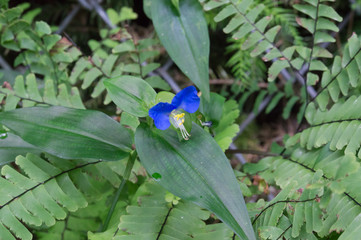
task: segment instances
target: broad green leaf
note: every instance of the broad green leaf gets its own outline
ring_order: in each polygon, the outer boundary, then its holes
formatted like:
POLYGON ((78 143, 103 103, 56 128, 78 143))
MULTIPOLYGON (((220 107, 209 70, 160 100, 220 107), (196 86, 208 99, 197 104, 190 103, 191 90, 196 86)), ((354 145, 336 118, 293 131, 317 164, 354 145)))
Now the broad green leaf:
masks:
POLYGON ((137 128, 140 123, 138 118, 126 112, 123 112, 121 116, 120 123, 121 125, 125 126, 129 126, 134 132, 136 128, 137 128))
POLYGON ((139 78, 131 76, 123 76, 115 78, 104 81, 104 84, 111 98, 116 105, 122 110, 131 114, 138 117, 144 117, 148 116, 148 111, 150 107, 155 100, 156 96, 156 93, 152 87, 145 81, 139 78))
POLYGON ((159 92, 156 96, 156 103, 163 102, 171 103, 173 98, 174 98, 175 94, 174 94, 170 92, 163 91, 159 92))
POLYGON ((3 132, 4 136, 0 137, 0 166, 15 161, 15 158, 19 155, 25 155, 28 153, 39 153, 42 151, 40 150, 34 146, 24 141, 19 137, 13 134, 9 133, 4 133, 3 132))
POLYGON ((171 88, 167 82, 160 77, 158 76, 152 76, 145 79, 145 81, 149 83, 151 87, 161 89, 159 90, 170 91, 171 89, 171 88))
POLYGON ((4 125, 11 130, 11 132, 21 137, 22 139, 44 151, 65 159, 88 159, 119 160, 127 156, 132 144, 129 133, 126 129, 106 115, 100 112, 89 110, 72 109, 63 107, 34 107, 30 108, 26 108, 0 113, 0 123, 4 125))
POLYGON ((172 59, 189 79, 194 82, 204 95, 206 99, 209 99, 209 49, 210 47, 207 24, 203 15, 203 11, 201 6, 197 0, 185 0, 179 1, 179 6, 180 16, 177 12, 171 1, 167 0, 153 0, 151 3, 151 13, 154 26, 160 40, 172 59))
POLYGON ((213 121, 217 122, 221 119, 223 111, 223 106, 225 102, 225 98, 222 96, 216 93, 211 93, 210 96, 210 101, 207 101, 202 95, 201 99, 201 102, 199 111, 203 113, 208 121, 213 121))
POLYGON ((179 141, 176 132, 170 129, 163 131, 156 129, 151 129, 142 123, 137 129, 135 136, 135 140, 136 148, 142 163, 150 175, 154 177, 164 188, 183 199, 191 201, 202 207, 214 212, 221 220, 229 226, 243 239, 256 239, 253 230, 241 191, 228 160, 213 138, 200 127, 193 123, 190 141, 179 141))
POLYGON ((151 8, 150 10, 152 0, 144 0, 143 3, 143 8, 144 12, 149 19, 151 19, 151 8))

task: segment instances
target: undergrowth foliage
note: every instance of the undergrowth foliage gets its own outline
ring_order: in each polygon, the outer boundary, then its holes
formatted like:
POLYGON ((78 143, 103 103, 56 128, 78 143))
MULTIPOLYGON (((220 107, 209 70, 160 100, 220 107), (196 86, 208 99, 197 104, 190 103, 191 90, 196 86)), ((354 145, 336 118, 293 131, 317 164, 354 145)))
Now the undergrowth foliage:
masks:
MULTIPOLYGON (((312 39, 307 46, 299 46, 295 40, 294 45, 285 48, 276 46, 274 42, 276 38, 276 27, 268 27, 269 18, 258 16, 264 7, 260 4, 252 5, 252 1, 229 1, 207 1, 204 6, 205 10, 223 7, 214 20, 219 21, 232 17, 224 31, 233 34, 233 38, 247 37, 242 46, 243 50, 252 47, 251 55, 256 56, 264 52, 263 61, 274 60, 268 71, 268 80, 273 81, 286 67, 294 78, 300 78, 305 86, 317 86, 318 92, 312 97, 305 93, 302 98, 303 106, 299 115, 301 120, 305 108, 305 117, 309 126, 286 141, 280 156, 264 158, 258 164, 245 164, 244 171, 252 175, 257 174, 270 184, 275 184, 281 188, 281 192, 270 202, 260 201, 253 206, 253 224, 261 239, 318 239, 336 231, 340 239, 355 239, 360 233, 359 226, 360 222, 361 200, 357 186, 359 179, 360 155, 359 118, 358 114, 360 63, 359 59, 360 39, 355 33, 349 38, 341 56, 333 56, 325 47, 327 43, 336 41, 329 32, 339 32, 335 23, 343 20, 326 1, 309 0, 293 6, 299 12, 296 18, 297 23, 311 34, 312 39), (329 66, 322 60, 326 58, 333 58, 333 63, 329 66), (306 71, 301 72, 302 65, 306 71)), ((273 92, 264 90, 263 95, 272 94, 272 106, 282 98, 282 92, 278 89, 273 92)), ((292 93, 292 97, 295 104, 299 98, 292 93)), ((285 120, 290 116, 286 113, 285 120)), ((300 93, 305 92, 305 87, 300 93)), ((250 91, 256 91, 250 87, 250 91)), ((289 102, 285 108, 289 107, 289 102)))
MULTIPOLYGON (((53 28, 43 21, 34 21, 40 9, 28 11, 29 3, 12 8, 2 7, 0 14, 1 47, 17 54, 11 69, 1 71, 0 104, 0 163, 1 167, 0 188, 0 239, 129 239, 215 239, 220 240, 249 239, 265 239, 328 239, 332 237, 344 240, 360 238, 361 230, 361 195, 359 188, 361 177, 361 114, 360 107, 361 39, 355 34, 349 37, 340 56, 332 54, 326 47, 335 41, 333 34, 339 31, 337 24, 343 20, 328 0, 305 0, 293 5, 293 11, 285 5, 274 5, 273 1, 231 0, 195 0, 171 1, 156 0, 159 6, 167 6, 175 17, 173 21, 184 27, 187 22, 182 17, 186 8, 199 9, 216 13, 215 22, 224 24, 223 30, 229 36, 228 65, 236 79, 230 90, 230 101, 216 93, 210 93, 210 100, 202 96, 199 110, 194 113, 177 113, 178 117, 186 120, 185 127, 190 133, 199 133, 188 141, 178 140, 175 126, 165 132, 155 129, 151 118, 147 114, 149 109, 160 102, 170 102, 174 97, 167 82, 157 75, 156 69, 160 68, 162 45, 167 46, 155 36, 140 38, 130 26, 99 30, 100 40, 89 40, 90 55, 86 55, 68 34, 53 34, 53 28), (220 171, 206 155, 227 160, 223 152, 228 149, 239 130, 236 121, 240 114, 250 110, 257 115, 262 104, 267 114, 281 107, 283 119, 293 119, 296 114, 299 126, 295 135, 284 137, 284 144, 256 163, 247 163, 235 172, 236 185, 230 179, 230 193, 219 177, 229 172, 215 173, 220 171), (255 202, 247 202, 248 197, 262 194, 268 186, 276 186, 280 192, 271 200, 260 198, 255 202), (89 156, 88 144, 102 144, 110 150, 105 158, 89 156), (147 159, 160 146, 167 146, 156 160, 159 171, 153 171, 155 164, 147 159), (66 137, 80 138, 81 142, 73 154, 67 146, 66 137), (33 141, 34 127, 41 136, 59 136, 60 144, 55 138, 39 142, 33 141), (182 199, 172 194, 172 189, 164 189, 163 179, 172 179, 173 189, 182 195, 182 199), (113 119, 100 112, 83 110, 87 108, 98 109, 108 104, 105 112, 111 112, 113 119), (189 179, 185 179, 177 173, 184 171, 190 174, 189 179), (236 196, 241 196, 239 188, 246 197, 246 205, 236 196), (106 133, 100 124, 110 122, 106 133), (202 207, 220 211, 217 216, 202 207), (308 37, 301 36, 301 27, 307 31, 308 37), (190 190, 188 182, 194 179, 194 189, 190 190), (259 187, 251 186, 257 179, 259 187), (91 122, 96 116, 100 123, 91 122), (53 145, 63 149, 52 150, 53 145), (226 197, 218 193, 229 193, 226 197), (172 171, 161 171, 176 168, 172 171)), ((107 11, 114 25, 126 26, 125 22, 136 17, 130 8, 123 8, 119 15, 113 8, 107 11)), ((144 1, 144 9, 150 19, 157 10, 150 1, 144 1)), ((196 32, 181 28, 180 33, 192 40, 184 44, 207 44, 188 37, 196 32)), ((206 86, 208 79, 202 79, 201 86, 206 86)), ((188 46, 191 53, 198 46, 188 46)), ((174 51, 182 47, 177 41, 174 51)), ((187 27, 199 26, 193 23, 187 27)))

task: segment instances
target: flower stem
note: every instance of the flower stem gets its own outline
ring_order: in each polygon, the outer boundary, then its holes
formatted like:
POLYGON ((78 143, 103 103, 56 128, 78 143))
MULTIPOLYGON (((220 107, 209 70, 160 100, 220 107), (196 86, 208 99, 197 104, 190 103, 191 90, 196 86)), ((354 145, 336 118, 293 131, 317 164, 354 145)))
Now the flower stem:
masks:
POLYGON ((131 171, 134 165, 135 160, 137 157, 137 153, 135 150, 130 156, 126 166, 126 168, 124 172, 122 181, 116 193, 114 198, 110 209, 108 213, 102 229, 103 233, 107 229, 112 216, 119 199, 121 193, 124 187, 126 182, 129 178, 131 173, 131 171))

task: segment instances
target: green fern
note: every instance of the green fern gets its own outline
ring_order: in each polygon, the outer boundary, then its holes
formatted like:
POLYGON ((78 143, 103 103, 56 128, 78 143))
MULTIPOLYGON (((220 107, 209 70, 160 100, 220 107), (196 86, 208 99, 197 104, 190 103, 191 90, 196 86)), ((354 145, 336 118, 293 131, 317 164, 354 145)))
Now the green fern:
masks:
POLYGON ((55 88, 55 84, 53 80, 49 79, 45 80, 44 86, 39 90, 40 87, 38 83, 34 74, 28 74, 24 82, 24 77, 20 75, 15 79, 14 89, 10 89, 5 87, 0 87, 0 101, 4 101, 4 111, 13 110, 19 105, 23 107, 31 107, 37 105, 58 105, 68 107, 83 109, 85 108, 82 102, 80 94, 76 87, 72 87, 70 92, 65 84, 60 84, 58 87, 58 94, 55 88))
MULTIPOLYGON (((274 81, 281 71, 286 68, 290 68, 293 74, 301 76, 299 72, 303 64, 307 63, 310 59, 306 56, 311 54, 311 49, 317 47, 307 48, 302 45, 287 47, 283 49, 279 49, 274 42, 278 32, 281 28, 279 25, 273 26, 272 21, 272 16, 266 16, 262 13, 268 8, 271 9, 271 4, 267 2, 267 7, 262 4, 254 4, 252 0, 234 1, 209 1, 203 6, 207 10, 221 7, 224 7, 215 18, 215 21, 222 21, 227 18, 232 18, 224 29, 225 33, 232 33, 232 38, 237 39, 245 39, 240 49, 243 50, 241 57, 248 51, 252 57, 257 57, 264 54, 262 58, 265 62, 272 60, 274 61, 269 69, 268 78, 269 81, 274 81)), ((299 123, 303 117, 303 113, 307 103, 307 95, 302 90, 295 95, 292 85, 289 88, 290 83, 285 85, 284 90, 278 90, 283 88, 280 86, 270 84, 267 90, 261 90, 254 82, 253 85, 243 90, 237 90, 243 94, 239 102, 241 110, 249 97, 253 96, 257 94, 253 108, 253 112, 258 113, 258 109, 262 101, 267 97, 273 96, 266 110, 268 113, 274 109, 281 99, 286 98, 286 103, 283 114, 283 118, 287 119, 290 115, 291 111, 296 104, 301 105, 298 116, 299 123)), ((295 29, 291 22, 287 26, 285 19, 290 18, 287 16, 284 20, 279 19, 276 21, 282 25, 286 25, 286 29, 291 27, 295 29)), ((329 56, 319 49, 313 53, 314 57, 325 56, 329 56)), ((236 63, 235 59, 230 58, 230 62, 236 63)), ((317 69, 312 62, 312 70, 317 69)), ((251 61, 247 60, 245 66, 251 61)), ((274 11, 278 12, 277 6, 274 11)))
POLYGON ((32 27, 32 19, 40 12, 36 11, 31 11, 26 14, 23 14, 24 10, 31 5, 28 4, 7 10, 2 9, 0 13, 0 17, 3 23, 8 23, 1 25, 2 36, 0 42, 2 46, 12 50, 20 52, 17 56, 14 62, 14 66, 24 65, 32 73, 33 73, 48 77, 54 80, 58 84, 66 82, 68 77, 67 71, 64 71, 68 65, 77 60, 81 53, 78 49, 73 46, 56 34, 51 34, 51 29, 49 25, 42 21, 36 21, 32 27))
POLYGON ((250 52, 249 50, 242 50, 241 47, 245 40, 241 39, 237 40, 233 39, 229 40, 230 44, 227 48, 227 53, 232 54, 226 64, 226 66, 231 68, 232 73, 238 80, 234 82, 231 89, 234 94, 238 94, 243 90, 241 89, 247 87, 255 82, 261 82, 264 78, 266 70, 266 67, 263 61, 259 58, 249 58, 250 52))
POLYGON ((337 102, 340 98, 341 95, 346 97, 351 95, 355 92, 350 90, 358 87, 359 83, 361 66, 361 50, 360 39, 354 34, 348 39, 348 43, 344 49, 342 58, 338 56, 335 57, 331 69, 329 69, 323 73, 321 81, 321 87, 315 100, 318 104, 321 110, 325 110, 329 102, 330 101, 337 102))
POLYGON ((112 185, 117 188, 120 184, 121 180, 118 173, 125 167, 120 164, 117 166, 99 161, 94 162, 66 161, 50 156, 48 161, 32 154, 27 154, 27 157, 17 156, 15 163, 23 171, 19 172, 7 165, 1 169, 1 174, 5 177, 0 179, 1 183, 0 212, 0 235, 2 239, 15 239, 14 236, 21 239, 32 239, 32 234, 23 224, 35 227, 45 226, 49 227, 54 225, 57 220, 63 220, 68 216, 68 212, 75 212, 79 209, 88 206, 88 202, 100 201, 109 191, 113 191, 112 185))
MULTIPOLYGON (((107 201, 107 197, 103 197, 100 201, 96 201, 89 204, 86 208, 82 208, 74 212, 68 212, 66 218, 63 220, 58 220, 55 225, 49 228, 41 227, 37 229, 35 227, 34 235, 39 239, 45 240, 50 238, 53 239, 60 239, 73 240, 88 239, 87 237, 88 231, 99 231, 102 224, 102 220, 104 220, 106 212, 104 209, 108 207, 107 201)), ((127 203, 123 201, 119 201, 117 207, 118 210, 125 211, 127 203)))
MULTIPOLYGON (((262 81, 264 78, 264 72, 266 71, 266 67, 263 61, 260 57, 252 58, 248 56, 252 54, 251 50, 245 50, 241 48, 247 38, 243 37, 242 39, 236 40, 230 40, 231 44, 227 48, 228 52, 234 52, 226 64, 231 67, 233 73, 237 79, 241 79, 241 82, 248 85, 252 82, 257 81, 262 81)), ((262 16, 272 16, 274 17, 269 25, 281 25, 281 32, 287 40, 287 36, 291 36, 293 38, 290 42, 298 46, 303 46, 304 44, 303 40, 298 31, 296 27, 295 15, 291 11, 281 7, 277 6, 273 1, 268 0, 266 1, 256 1, 252 3, 252 6, 256 6, 260 4, 264 4, 264 9, 261 13, 262 16)))
POLYGON ((217 224, 207 225, 203 222, 210 217, 210 213, 193 204, 179 200, 173 201, 171 196, 166 197, 166 191, 158 185, 151 183, 146 183, 139 188, 130 205, 126 208, 126 212, 120 216, 120 223, 102 233, 89 233, 88 237, 91 240, 116 239, 160 239, 164 238, 171 239, 198 239, 196 240, 208 239, 231 240, 233 235, 232 231, 227 228, 224 224, 217 224))
MULTIPOLYGON (((218 1, 211 0, 204 5, 205 10, 209 10, 223 6, 223 8, 214 19, 217 22, 222 21, 227 18, 232 18, 224 29, 224 33, 233 33, 231 38, 238 39, 246 37, 246 41, 242 45, 241 50, 254 49, 250 52, 252 57, 258 56, 266 51, 272 52, 276 51, 279 55, 272 58, 265 58, 270 59, 281 57, 287 60, 277 61, 283 63, 284 67, 291 66, 290 56, 285 55, 282 51, 275 47, 274 42, 276 36, 280 29, 280 26, 276 26, 266 29, 272 20, 272 16, 265 16, 258 20, 261 13, 265 7, 262 3, 255 6, 252 5, 253 1, 251 0, 245 0, 240 2, 236 0, 228 1, 230 0, 218 1)), ((278 69, 274 70, 271 66, 269 74, 269 79, 270 81, 274 80, 282 69, 277 72, 278 69)))
POLYGON ((258 164, 245 166, 245 171, 253 174, 257 171, 268 182, 280 186, 282 190, 275 199, 255 211, 253 220, 256 224, 256 228, 269 229, 265 226, 275 227, 278 222, 281 215, 285 215, 289 220, 290 232, 289 230, 290 237, 296 238, 300 237, 304 231, 310 234, 315 231, 321 237, 327 236, 331 231, 345 231, 346 234, 354 233, 355 229, 355 225, 350 223, 359 221, 357 217, 361 212, 361 196, 356 189, 360 176, 360 164, 356 157, 344 154, 343 150, 334 152, 329 150, 328 146, 310 151, 309 151, 299 148, 293 148, 291 157, 272 157, 261 160, 258 164))
MULTIPOLYGON (((92 98, 98 98, 105 90, 103 80, 129 74, 143 78, 153 87, 162 89, 163 90, 170 90, 169 85, 162 79, 158 76, 148 76, 149 73, 160 67, 160 64, 151 62, 159 56, 159 51, 154 48, 159 43, 153 39, 143 39, 135 43, 131 35, 124 29, 117 29, 118 32, 105 30, 101 30, 102 41, 100 42, 91 39, 88 44, 94 53, 92 57, 84 57, 79 59, 75 65, 70 76, 69 80, 72 85, 76 84, 78 81, 82 82, 81 88, 84 90, 93 87, 91 95, 92 98), (121 36, 124 41, 120 43, 115 39, 121 36)), ((108 104, 112 101, 107 94, 104 100, 104 104, 108 104)))

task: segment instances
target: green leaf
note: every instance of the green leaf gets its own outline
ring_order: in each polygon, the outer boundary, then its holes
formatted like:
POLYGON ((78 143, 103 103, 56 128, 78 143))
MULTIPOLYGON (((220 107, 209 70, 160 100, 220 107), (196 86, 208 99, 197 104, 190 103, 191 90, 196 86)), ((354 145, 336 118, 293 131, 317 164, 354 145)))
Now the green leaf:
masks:
POLYGON ((143 8, 144 12, 149 19, 151 19, 151 8, 150 10, 152 0, 144 0, 143 3, 143 8))
POLYGON ((167 82, 160 77, 156 75, 157 76, 152 76, 145 79, 145 81, 149 83, 152 88, 157 88, 161 90, 168 91, 172 90, 171 89, 171 88, 167 82))
POLYGON ((137 128, 140 123, 138 118, 126 112, 123 112, 121 116, 120 124, 124 126, 129 126, 134 132, 136 128, 137 128))
POLYGON ((207 101, 202 94, 200 107, 199 111, 205 115, 206 119, 206 121, 214 121, 218 122, 221 119, 223 111, 223 106, 225 102, 225 98, 222 96, 216 93, 210 93, 210 101, 207 101))
POLYGON ((128 7, 122 7, 120 12, 119 15, 119 22, 121 22, 127 20, 132 20, 137 19, 138 16, 137 13, 133 12, 133 9, 128 7))
POLYGON ((7 137, 1 137, 0 140, 0 166, 14 161, 17 155, 24 155, 28 153, 34 153, 36 154, 41 152, 39 149, 32 145, 24 141, 19 137, 13 134, 9 133, 5 133, 7 137))
POLYGON ((36 22, 35 30, 40 36, 45 35, 47 35, 51 33, 51 31, 50 27, 46 22, 42 21, 37 21, 39 22, 36 22))
POLYGON ((253 230, 239 185, 227 158, 212 137, 196 124, 193 124, 190 140, 179 142, 176 132, 170 129, 163 131, 156 129, 152 130, 147 126, 143 124, 137 128, 135 136, 135 142, 138 154, 142 163, 150 175, 157 176, 158 183, 177 196, 183 199, 192 201, 198 205, 215 213, 223 222, 227 224, 243 239, 256 239, 253 230))
POLYGON ((339 240, 356 239, 360 236, 361 232, 361 214, 359 214, 351 223, 347 228, 345 232, 340 236, 339 240))
POLYGON ((117 25, 119 22, 119 18, 118 14, 114 9, 110 8, 106 10, 106 12, 109 17, 109 18, 113 25, 117 25))
POLYGON ((148 83, 141 79, 136 77, 130 76, 122 76, 115 78, 109 79, 104 81, 104 84, 110 96, 113 101, 120 109, 133 115, 139 117, 144 117, 148 116, 148 111, 150 107, 155 100, 156 96, 156 93, 152 87, 148 83))
POLYGON ((201 6, 197 0, 183 0, 179 2, 179 7, 180 15, 177 14, 176 10, 171 1, 167 0, 153 0, 151 4, 151 13, 154 26, 160 40, 173 60, 188 78, 193 81, 202 92, 207 100, 209 99, 209 49, 210 47, 207 24, 203 15, 203 11, 201 6))
POLYGON ((174 98, 175 94, 174 94, 170 92, 163 91, 159 92, 156 96, 156 103, 163 102, 171 103, 173 98, 174 98))
POLYGON ((17 20, 12 23, 8 25, 9 29, 15 34, 17 34, 28 28, 29 28, 29 24, 25 21, 23 20, 17 20))
POLYGON ((269 226, 262 226, 258 229, 261 239, 276 239, 283 234, 283 230, 277 227, 269 226))
POLYGON ((269 69, 268 77, 268 81, 271 82, 275 80, 280 72, 285 68, 290 66, 288 62, 289 61, 283 60, 278 60, 274 62, 269 69))
POLYGON ((0 113, 0 123, 3 124, 13 132, 27 142, 39 148, 56 156, 66 159, 88 159, 119 160, 127 156, 132 144, 129 133, 126 129, 106 115, 100 112, 88 110, 83 110, 60 107, 33 107, 31 108, 26 108, 0 113))
POLYGON ((81 87, 84 89, 88 88, 95 80, 97 78, 102 75, 102 72, 98 69, 94 67, 95 68, 90 69, 85 75, 83 83, 81 87))

